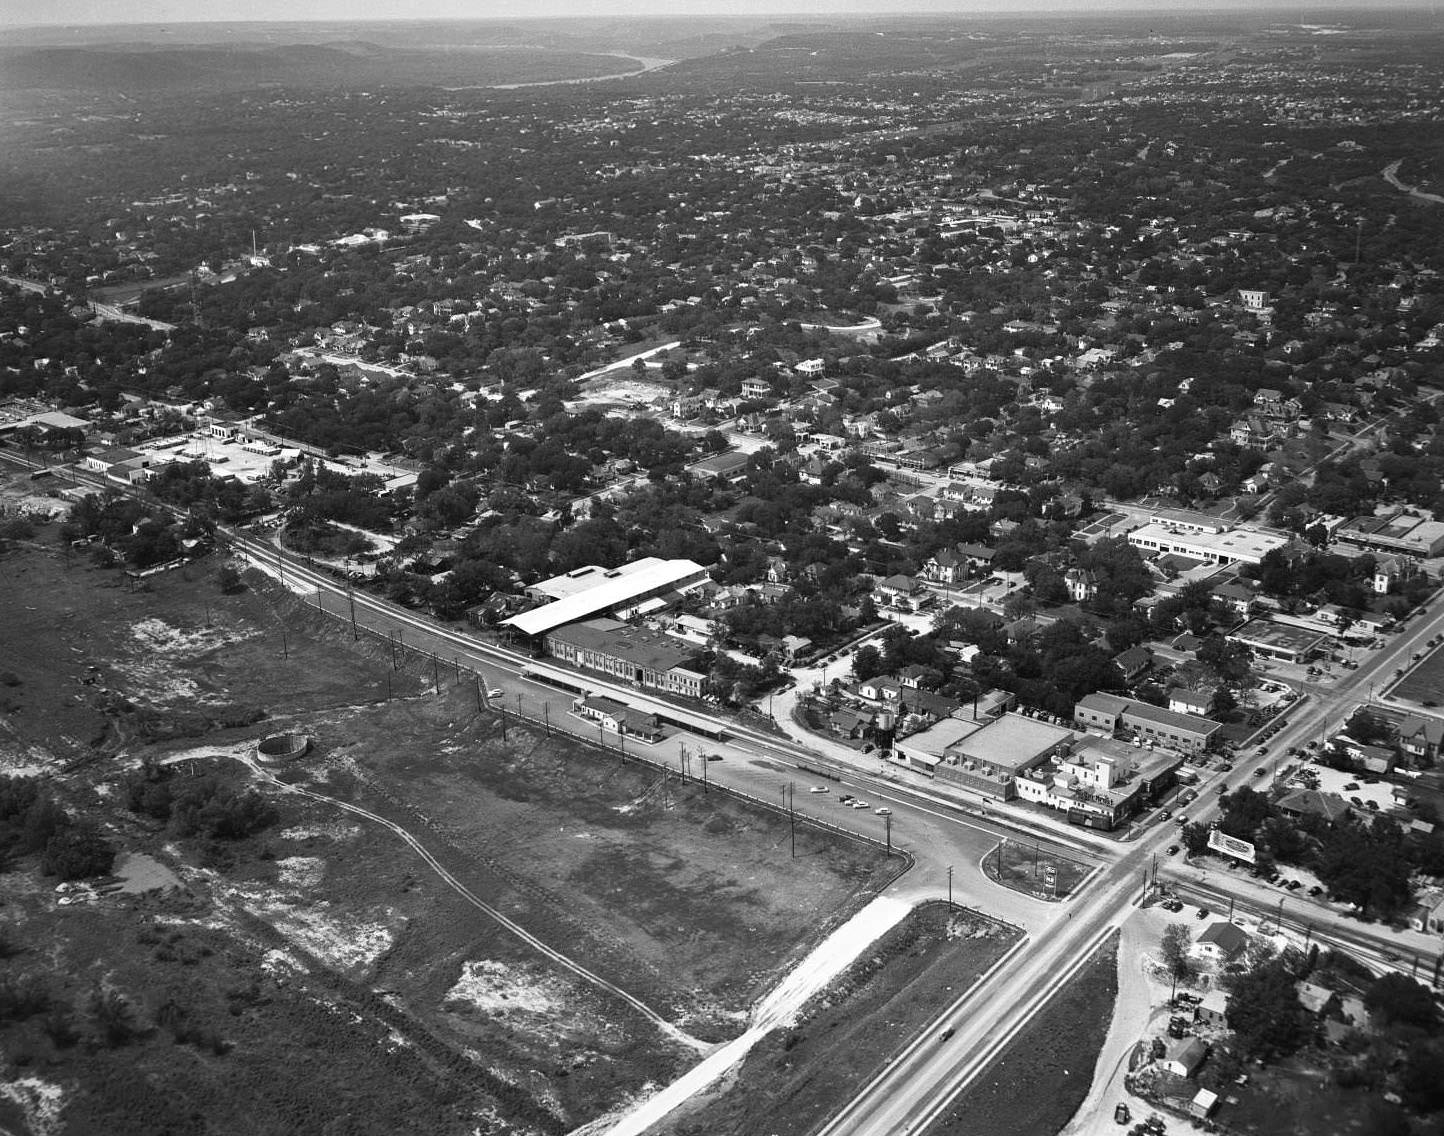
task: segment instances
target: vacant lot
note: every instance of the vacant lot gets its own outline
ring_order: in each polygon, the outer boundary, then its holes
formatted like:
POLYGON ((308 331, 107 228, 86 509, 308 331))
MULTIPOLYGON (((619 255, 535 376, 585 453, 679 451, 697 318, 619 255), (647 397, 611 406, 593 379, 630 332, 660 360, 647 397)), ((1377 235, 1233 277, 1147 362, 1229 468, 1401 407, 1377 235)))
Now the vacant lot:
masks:
POLYGON ((955 1102, 946 1117, 928 1129, 928 1136, 1052 1136, 1065 1126, 1089 1093, 1091 1074, 1108 1031, 1117 994, 1116 934, 1043 1008, 955 1102))
POLYGON ((774 1031, 752 1051, 735 1077, 712 1090, 660 1129, 675 1136, 704 1136, 715 1133, 804 1134, 815 1130, 1018 940, 1017 930, 938 903, 915 910, 810 1006, 793 1029, 774 1031))
POLYGON ((1435 650, 1422 660, 1392 689, 1392 693, 1401 699, 1416 702, 1426 706, 1444 701, 1444 647, 1435 650))
POLYGON ((565 1132, 692 1063, 697 1050, 669 1037, 615 995, 554 961, 483 910, 485 905, 701 1039, 738 1033, 755 996, 897 870, 873 849, 800 830, 797 859, 789 857, 785 817, 748 812, 721 793, 656 785, 654 773, 568 740, 513 728, 505 739, 466 686, 427 694, 432 674, 414 664, 393 671, 385 645, 354 644, 346 630, 256 577, 236 596, 219 593, 215 561, 153 578, 134 591, 117 574, 27 547, 0 556, 12 614, 0 645, 0 767, 49 776, 72 809, 92 814, 122 851, 146 854, 180 878, 181 888, 64 906, 30 857, 11 867, 0 931, 19 951, 0 967, 39 992, 29 1012, 0 1026, 0 1126, 61 1132, 401 1132, 565 1132), (185 839, 124 807, 141 758, 237 790, 260 783, 245 762, 259 736, 281 729, 311 733, 315 748, 283 778, 388 818, 418 839, 455 887, 384 825, 265 784, 278 818, 247 839, 185 839), (106 1032, 101 1021, 114 1011, 125 1026, 106 1032))

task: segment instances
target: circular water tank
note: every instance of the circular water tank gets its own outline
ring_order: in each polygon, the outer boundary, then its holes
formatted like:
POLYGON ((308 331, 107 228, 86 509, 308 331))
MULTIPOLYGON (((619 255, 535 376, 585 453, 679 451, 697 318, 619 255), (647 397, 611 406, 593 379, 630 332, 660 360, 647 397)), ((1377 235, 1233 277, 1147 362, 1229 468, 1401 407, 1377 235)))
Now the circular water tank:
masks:
POLYGON ((257 746, 257 757, 264 764, 279 764, 298 759, 308 751, 311 741, 308 736, 301 734, 275 734, 262 739, 257 746))

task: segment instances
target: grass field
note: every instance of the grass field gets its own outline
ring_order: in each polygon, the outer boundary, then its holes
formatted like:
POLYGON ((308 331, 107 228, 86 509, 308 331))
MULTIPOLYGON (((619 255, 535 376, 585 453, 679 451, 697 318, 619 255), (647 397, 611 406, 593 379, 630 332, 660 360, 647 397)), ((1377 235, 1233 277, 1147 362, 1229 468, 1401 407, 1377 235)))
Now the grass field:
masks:
POLYGON ((0 963, 5 978, 43 987, 43 1010, 0 1023, 0 1126, 39 1133, 45 1108, 59 1110, 53 1132, 159 1133, 428 1132, 565 1132, 669 1078, 696 1058, 619 999, 545 957, 445 884, 404 841, 376 823, 268 786, 279 820, 247 840, 183 840, 123 807, 124 781, 146 756, 239 788, 259 782, 240 760, 265 733, 294 729, 315 737, 314 751, 284 777, 404 826, 474 897, 704 1040, 738 1033, 753 1000, 829 929, 864 903, 897 869, 874 849, 807 830, 790 858, 785 819, 697 789, 655 791, 654 774, 578 743, 512 727, 506 740, 466 687, 428 693, 432 674, 415 665, 393 672, 385 646, 367 644, 256 576, 239 595, 220 594, 212 561, 153 578, 134 591, 117 574, 26 546, 0 556, 10 610, 0 648, 6 713, 0 714, 0 771, 46 776, 72 810, 94 816, 120 850, 147 854, 180 876, 181 889, 64 907, 30 857, 9 867, 0 930, 19 952, 0 963), (132 1029, 114 1046, 102 1036, 92 1001, 115 994, 132 1029), (75 1033, 51 1027, 52 1010, 73 1023, 75 1033))
POLYGON ((1444 702, 1444 646, 1432 652, 1403 677, 1391 691, 1398 698, 1426 705, 1444 702))
POLYGON ((1034 846, 1015 840, 1002 843, 984 859, 983 866, 987 876, 1015 890, 1042 898, 1061 899, 1071 895, 1087 877, 1091 869, 1085 863, 1047 853, 1042 853, 1034 846))
POLYGON ((1093 1070, 1107 1034, 1117 994, 1116 934, 1032 1020, 954 1103, 947 1115, 927 1130, 927 1136, 1054 1136, 1067 1124, 1088 1094, 1093 1070))
POLYGON ((1017 930, 940 903, 919 907, 807 1009, 794 1029, 775 1031, 756 1046, 734 1078, 710 1091, 658 1130, 668 1136, 709 1136, 716 1133, 764 1133, 801 1136, 816 1129, 1003 954, 1020 936, 1017 930))

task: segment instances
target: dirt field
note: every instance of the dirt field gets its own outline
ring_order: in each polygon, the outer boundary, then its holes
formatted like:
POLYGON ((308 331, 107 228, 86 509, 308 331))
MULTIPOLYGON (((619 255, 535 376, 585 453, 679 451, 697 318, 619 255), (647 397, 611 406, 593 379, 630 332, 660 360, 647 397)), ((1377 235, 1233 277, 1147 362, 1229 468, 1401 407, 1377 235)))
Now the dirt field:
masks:
POLYGON ((151 579, 133 592, 118 574, 22 546, 0 557, 11 612, 0 647, 5 709, 0 714, 0 771, 45 774, 72 808, 98 818, 120 851, 155 859, 145 878, 182 886, 140 895, 121 890, 66 907, 29 857, 8 871, 0 931, 21 949, 2 965, 7 975, 43 985, 48 1007, 77 1024, 74 1038, 43 1012, 0 1025, 0 1126, 31 1133, 252 1133, 417 1131, 562 1133, 671 1077, 697 1057, 608 990, 555 962, 479 908, 484 904, 704 1041, 738 1033, 751 1002, 831 927, 862 904, 895 869, 875 850, 808 831, 789 859, 785 818, 749 812, 721 794, 655 786, 653 774, 575 743, 514 729, 506 741, 466 688, 426 694, 432 675, 415 665, 393 672, 385 647, 368 646, 256 577, 244 593, 223 597, 214 581, 217 561, 151 579), (379 823, 268 785, 280 820, 247 840, 180 840, 124 807, 125 781, 144 757, 239 788, 262 783, 243 762, 258 738, 281 729, 313 735, 313 752, 282 778, 369 810, 405 828, 455 881, 451 887, 409 845, 379 823), (100 1035, 95 999, 116 995, 133 1027, 114 1045, 100 1035))
POLYGON ((1092 1073, 1107 1033, 1118 988, 1116 935, 1027 1025, 954 1103, 948 1115, 926 1131, 928 1136, 1053 1136, 1065 1126, 1088 1094, 1092 1073))
POLYGON ((715 1133, 770 1133, 784 1136, 811 1132, 875 1074, 934 1017, 1007 951, 1020 934, 1014 929, 939 903, 918 909, 887 935, 806 1012, 795 1029, 773 1032, 751 1052, 735 1078, 720 1085, 658 1130, 668 1136, 708 1136, 715 1133))

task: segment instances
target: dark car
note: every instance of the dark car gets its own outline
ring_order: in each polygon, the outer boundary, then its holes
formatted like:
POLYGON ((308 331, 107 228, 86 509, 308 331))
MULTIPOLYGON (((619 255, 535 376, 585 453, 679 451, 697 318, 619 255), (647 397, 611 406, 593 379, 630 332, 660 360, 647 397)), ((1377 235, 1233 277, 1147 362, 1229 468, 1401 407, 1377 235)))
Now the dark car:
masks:
POLYGON ((1208 918, 1210 913, 1208 909, 1201 906, 1198 910, 1196 917, 1201 920, 1208 918))
POLYGON ((1166 851, 1166 855, 1172 856, 1177 854, 1180 850, 1180 845, 1175 844, 1168 847, 1166 851))

